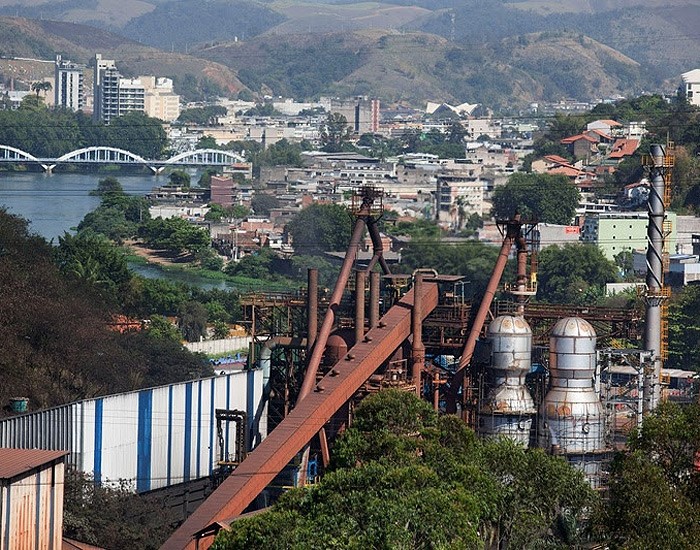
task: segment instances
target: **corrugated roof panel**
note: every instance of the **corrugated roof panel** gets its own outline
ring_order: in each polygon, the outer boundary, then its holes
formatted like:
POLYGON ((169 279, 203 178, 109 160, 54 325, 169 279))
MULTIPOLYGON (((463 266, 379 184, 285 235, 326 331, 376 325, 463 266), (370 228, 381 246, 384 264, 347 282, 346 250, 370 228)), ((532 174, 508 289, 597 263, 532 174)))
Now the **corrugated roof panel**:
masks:
POLYGON ((4 448, 0 448, 0 479, 11 479, 34 469, 68 454, 66 451, 26 449, 4 448))

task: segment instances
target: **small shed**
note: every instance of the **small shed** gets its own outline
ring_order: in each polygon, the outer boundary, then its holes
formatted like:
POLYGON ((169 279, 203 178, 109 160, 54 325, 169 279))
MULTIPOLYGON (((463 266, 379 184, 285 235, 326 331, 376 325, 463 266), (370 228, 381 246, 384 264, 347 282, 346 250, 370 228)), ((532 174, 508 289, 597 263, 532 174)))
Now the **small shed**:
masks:
POLYGON ((0 549, 9 550, 30 548, 40 550, 59 550, 62 544, 64 481, 64 462, 67 451, 4 448, 0 448, 0 549))

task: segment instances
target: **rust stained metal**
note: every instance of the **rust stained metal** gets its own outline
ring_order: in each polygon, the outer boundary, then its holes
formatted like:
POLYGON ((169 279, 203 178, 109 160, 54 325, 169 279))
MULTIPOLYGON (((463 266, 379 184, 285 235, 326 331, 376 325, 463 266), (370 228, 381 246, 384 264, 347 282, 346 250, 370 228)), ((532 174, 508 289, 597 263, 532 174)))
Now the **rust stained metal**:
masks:
MULTIPOLYGON (((162 548, 166 550, 204 548, 208 547, 208 541, 195 541, 193 537, 196 532, 211 524, 240 514, 325 424, 336 412, 340 410, 374 372, 411 335, 411 320, 414 291, 412 289, 402 300, 390 309, 382 319, 382 323, 367 333, 373 341, 362 340, 352 348, 354 358, 350 360, 341 360, 333 368, 334 372, 325 376, 321 382, 324 391, 311 392, 277 427, 241 464, 171 537, 162 548)), ((436 307, 438 300, 437 285, 425 282, 420 293, 423 317, 427 315, 436 307)))

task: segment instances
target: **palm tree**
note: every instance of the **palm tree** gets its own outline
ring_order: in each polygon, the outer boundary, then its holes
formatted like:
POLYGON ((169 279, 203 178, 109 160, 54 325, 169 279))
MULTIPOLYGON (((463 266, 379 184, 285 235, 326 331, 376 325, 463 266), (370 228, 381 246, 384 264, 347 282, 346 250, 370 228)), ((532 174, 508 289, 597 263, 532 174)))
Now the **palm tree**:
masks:
POLYGON ((39 97, 40 92, 44 92, 44 96, 48 91, 52 90, 52 84, 47 81, 40 81, 32 83, 31 88, 32 91, 36 92, 37 97, 39 97))

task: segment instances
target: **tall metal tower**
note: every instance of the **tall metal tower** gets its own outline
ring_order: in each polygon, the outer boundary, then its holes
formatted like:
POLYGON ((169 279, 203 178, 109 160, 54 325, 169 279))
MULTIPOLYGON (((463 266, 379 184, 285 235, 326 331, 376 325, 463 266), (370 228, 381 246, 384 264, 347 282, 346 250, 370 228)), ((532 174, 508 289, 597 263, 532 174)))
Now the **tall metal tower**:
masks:
POLYGON ((650 146, 650 154, 643 157, 643 164, 649 168, 650 192, 648 202, 648 214, 649 218, 647 236, 648 243, 646 257, 647 271, 646 275, 644 348, 652 353, 652 364, 644 379, 644 412, 651 411, 658 406, 661 396, 661 369, 667 354, 666 344, 667 340, 666 302, 670 294, 670 289, 664 285, 664 273, 668 260, 668 252, 666 246, 665 208, 670 202, 670 194, 671 170, 674 164, 674 158, 672 145, 663 146, 658 143, 650 146))

